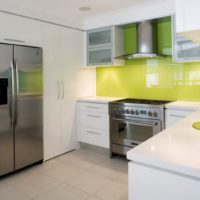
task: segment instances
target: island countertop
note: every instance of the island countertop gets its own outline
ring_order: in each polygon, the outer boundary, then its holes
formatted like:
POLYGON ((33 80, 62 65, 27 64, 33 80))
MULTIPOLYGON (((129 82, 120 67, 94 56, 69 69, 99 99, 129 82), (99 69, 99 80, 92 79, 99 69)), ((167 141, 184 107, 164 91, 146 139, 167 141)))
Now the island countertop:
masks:
POLYGON ((166 129, 161 132, 138 146, 127 152, 127 158, 135 162, 163 169, 172 171, 178 173, 191 176, 200 179, 200 131, 193 128, 192 126, 193 122, 200 121, 200 108, 186 118, 178 122, 174 125, 166 129))

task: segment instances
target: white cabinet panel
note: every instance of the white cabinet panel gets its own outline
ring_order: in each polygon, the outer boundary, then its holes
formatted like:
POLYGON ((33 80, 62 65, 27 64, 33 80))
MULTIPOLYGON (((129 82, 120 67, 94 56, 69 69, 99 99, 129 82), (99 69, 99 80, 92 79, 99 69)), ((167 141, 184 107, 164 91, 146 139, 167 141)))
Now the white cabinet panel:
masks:
POLYGON ((200 32, 200 11, 199 13, 200 1, 198 0, 176 0, 176 22, 177 32, 180 33, 187 38, 197 42, 200 43, 200 37, 198 36, 200 32))
POLYGON ((44 131, 44 148, 45 160, 49 159, 69 151, 75 149, 76 145, 75 124, 76 126, 75 113, 76 108, 75 103, 78 95, 77 90, 78 78, 77 80, 78 73, 78 69, 83 63, 83 33, 79 31, 56 26, 47 24, 45 24, 44 27, 43 39, 44 43, 44 68, 45 76, 44 83, 45 87, 44 96, 45 101, 44 116, 44 122, 45 126, 44 131))
POLYGON ((100 146, 105 148, 109 148, 109 140, 107 138, 109 137, 108 133, 109 134, 107 130, 103 130, 90 128, 86 127, 80 127, 79 132, 80 130, 79 137, 79 141, 94 145, 100 146))
POLYGON ((106 148, 109 148, 109 137, 110 139, 109 132, 109 121, 108 108, 108 104, 92 103, 78 102, 77 105, 77 133, 78 141, 106 148))
POLYGON ((109 126, 109 120, 108 116, 103 113, 98 112, 82 111, 80 113, 80 125, 82 126, 94 128, 108 130, 109 126))
POLYGON ((0 34, 0 42, 13 43, 25 45, 41 46, 42 44, 42 33, 43 23, 38 21, 29 19, 22 17, 17 16, 3 13, 0 13, 0 25, 1 29, 0 34))
POLYGON ((91 111, 94 112, 101 112, 108 113, 108 106, 107 104, 93 103, 82 103, 84 102, 80 103, 80 110, 90 111, 91 113, 91 111))
POLYGON ((200 187, 200 181, 197 179, 191 177, 183 176, 174 172, 165 171, 161 169, 157 168, 153 168, 146 166, 129 162, 129 200, 186 200, 190 199, 195 200, 200 200, 200 195, 199 191, 200 187))
POLYGON ((165 127, 167 128, 174 124, 182 119, 186 117, 194 111, 184 110, 168 109, 166 109, 165 112, 165 127))

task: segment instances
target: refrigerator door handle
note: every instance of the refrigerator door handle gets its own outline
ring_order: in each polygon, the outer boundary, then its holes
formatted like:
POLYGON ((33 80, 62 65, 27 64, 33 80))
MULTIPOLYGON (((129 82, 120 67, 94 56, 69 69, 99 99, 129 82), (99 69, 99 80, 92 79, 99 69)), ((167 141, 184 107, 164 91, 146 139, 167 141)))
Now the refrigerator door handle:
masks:
POLYGON ((11 61, 10 69, 11 71, 11 91, 9 105, 9 110, 11 122, 11 126, 13 129, 14 125, 14 104, 15 100, 14 85, 14 68, 13 61, 11 61))
POLYGON ((59 101, 60 97, 60 81, 58 79, 57 83, 58 89, 58 93, 57 98, 59 101))
POLYGON ((63 91, 62 95, 62 99, 64 99, 65 94, 64 87, 64 81, 62 79, 62 87, 63 91))
POLYGON ((18 102, 19 88, 19 72, 18 68, 17 61, 15 62, 16 76, 16 88, 15 103, 15 127, 17 125, 18 115, 18 102))

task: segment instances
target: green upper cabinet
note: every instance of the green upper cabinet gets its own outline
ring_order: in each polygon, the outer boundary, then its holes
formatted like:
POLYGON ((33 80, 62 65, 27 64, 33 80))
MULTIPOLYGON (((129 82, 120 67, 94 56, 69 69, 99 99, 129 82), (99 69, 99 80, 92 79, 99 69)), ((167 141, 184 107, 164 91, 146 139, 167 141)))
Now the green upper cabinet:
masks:
POLYGON ((136 28, 136 24, 131 24, 133 25, 128 25, 124 27, 124 43, 125 53, 127 54, 136 53, 137 51, 137 39, 136 28))
POLYGON ((158 53, 164 55, 172 55, 172 30, 171 17, 166 17, 157 20, 157 31, 158 49, 158 53))

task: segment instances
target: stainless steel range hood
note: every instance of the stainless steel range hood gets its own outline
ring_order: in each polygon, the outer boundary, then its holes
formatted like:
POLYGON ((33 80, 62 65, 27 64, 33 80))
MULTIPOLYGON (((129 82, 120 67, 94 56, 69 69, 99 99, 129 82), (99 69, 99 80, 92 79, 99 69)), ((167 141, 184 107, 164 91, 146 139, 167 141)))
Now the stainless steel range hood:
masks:
POLYGON ((129 54, 118 57, 119 58, 127 59, 146 58, 159 56, 157 52, 157 36, 156 25, 153 20, 147 20, 149 21, 144 21, 137 23, 137 53, 129 54))

